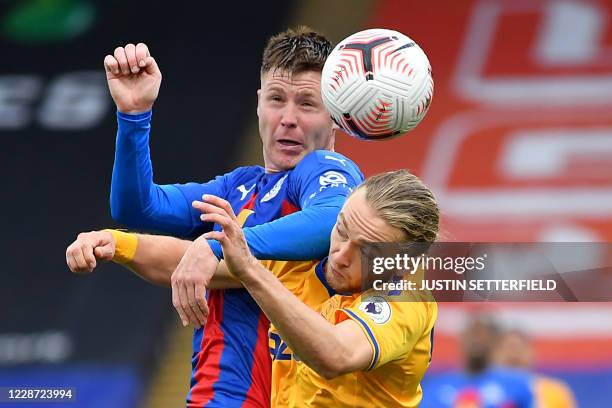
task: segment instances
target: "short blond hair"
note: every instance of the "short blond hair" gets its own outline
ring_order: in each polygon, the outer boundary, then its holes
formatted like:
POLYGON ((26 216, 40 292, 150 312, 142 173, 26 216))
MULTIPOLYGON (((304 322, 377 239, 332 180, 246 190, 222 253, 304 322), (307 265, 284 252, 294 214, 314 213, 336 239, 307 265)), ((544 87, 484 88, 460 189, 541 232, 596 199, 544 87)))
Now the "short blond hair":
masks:
POLYGON ((366 189, 366 201, 377 213, 385 221, 390 225, 405 232, 405 242, 433 242, 437 239, 439 228, 439 209, 433 193, 418 177, 405 170, 397 170, 383 173, 370 177, 358 187, 366 189))

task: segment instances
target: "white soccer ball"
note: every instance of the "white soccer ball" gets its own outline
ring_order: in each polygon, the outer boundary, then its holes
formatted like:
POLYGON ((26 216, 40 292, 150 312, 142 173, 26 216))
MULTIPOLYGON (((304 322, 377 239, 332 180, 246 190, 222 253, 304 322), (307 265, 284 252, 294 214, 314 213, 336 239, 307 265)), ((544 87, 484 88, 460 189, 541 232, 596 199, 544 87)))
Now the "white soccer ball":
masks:
POLYGON ((385 29, 369 29, 351 35, 338 44, 327 59, 322 72, 321 86, 323 102, 337 124, 347 133, 359 139, 378 140, 399 136, 415 128, 424 117, 430 105, 433 94, 433 81, 429 60, 423 51, 413 40, 399 32, 385 29))

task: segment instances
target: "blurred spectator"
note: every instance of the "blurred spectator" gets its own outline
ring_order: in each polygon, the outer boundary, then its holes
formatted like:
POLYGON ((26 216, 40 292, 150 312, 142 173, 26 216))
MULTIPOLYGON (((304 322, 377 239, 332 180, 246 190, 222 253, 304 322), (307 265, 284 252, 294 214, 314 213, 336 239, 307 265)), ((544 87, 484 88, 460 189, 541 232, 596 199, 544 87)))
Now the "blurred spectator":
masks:
MULTIPOLYGON (((427 377, 423 384, 424 396, 421 408, 433 407, 438 408, 519 408, 535 406, 535 398, 532 389, 532 376, 522 369, 499 367, 491 365, 494 350, 499 338, 499 328, 490 318, 476 317, 467 323, 461 337, 463 371, 427 377)), ((435 359, 435 347, 433 357, 435 359)))
MULTIPOLYGON (((501 335, 494 353, 494 362, 498 365, 528 370, 532 369, 534 354, 531 342, 526 334, 518 330, 509 330, 501 335)), ((534 390, 536 395, 536 399, 540 408, 572 408, 576 407, 575 399, 571 390, 566 384, 559 380, 539 375, 534 375, 534 390)))

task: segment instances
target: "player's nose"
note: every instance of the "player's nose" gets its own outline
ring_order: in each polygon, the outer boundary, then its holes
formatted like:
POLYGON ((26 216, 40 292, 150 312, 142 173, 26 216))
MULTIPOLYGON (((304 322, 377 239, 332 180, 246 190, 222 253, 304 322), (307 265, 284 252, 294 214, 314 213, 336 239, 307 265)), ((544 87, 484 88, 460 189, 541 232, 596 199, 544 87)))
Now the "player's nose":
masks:
POLYGON ((297 107, 292 103, 288 103, 284 108, 280 122, 283 127, 297 127, 297 107))
POLYGON ((335 253, 334 260, 335 265, 339 267, 346 268, 350 267, 351 261, 351 255, 349 245, 345 244, 344 245, 340 245, 338 249, 335 253))

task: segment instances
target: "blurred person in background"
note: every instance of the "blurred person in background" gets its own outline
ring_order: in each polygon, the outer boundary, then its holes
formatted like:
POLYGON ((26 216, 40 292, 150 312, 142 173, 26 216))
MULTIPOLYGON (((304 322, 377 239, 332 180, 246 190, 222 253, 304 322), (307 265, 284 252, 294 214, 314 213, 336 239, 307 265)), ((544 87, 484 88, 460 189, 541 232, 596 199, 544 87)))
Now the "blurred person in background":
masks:
MULTIPOLYGON (((517 368, 531 371, 533 367, 534 355, 534 351, 529 337, 523 332, 519 330, 508 330, 501 334, 494 352, 494 362, 501 366, 517 368)), ((576 407, 575 399, 571 390, 566 384, 559 380, 541 375, 534 374, 534 390, 539 408, 572 408, 576 407)))
POLYGON ((499 326, 490 318, 485 316, 478 316, 469 320, 465 326, 461 335, 462 371, 438 375, 426 380, 423 385, 424 393, 422 408, 528 408, 537 407, 532 384, 532 376, 523 370, 506 368, 493 365, 493 356, 500 334, 499 326))

